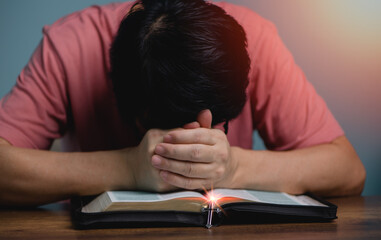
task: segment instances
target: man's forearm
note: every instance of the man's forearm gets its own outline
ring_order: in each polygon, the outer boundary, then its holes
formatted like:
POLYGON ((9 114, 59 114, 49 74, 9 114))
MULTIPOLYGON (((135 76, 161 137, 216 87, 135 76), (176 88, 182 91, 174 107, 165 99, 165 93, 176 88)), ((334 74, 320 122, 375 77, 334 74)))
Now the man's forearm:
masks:
POLYGON ((133 188, 134 183, 127 162, 128 150, 96 152, 86 153, 62 153, 18 148, 3 144, 0 147, 0 205, 38 205, 64 199, 74 195, 86 195, 97 194, 107 190, 133 188))
POLYGON ((349 142, 345 137, 340 137, 331 143, 319 145, 303 149, 279 152, 271 151, 258 151, 246 150, 238 148, 232 148, 233 158, 237 160, 238 164, 238 169, 232 182, 234 188, 240 188, 257 189, 275 191, 282 191, 294 194, 298 194, 306 192, 311 192, 325 196, 338 196, 360 194, 363 188, 365 177, 365 170, 361 162, 353 148, 349 142))

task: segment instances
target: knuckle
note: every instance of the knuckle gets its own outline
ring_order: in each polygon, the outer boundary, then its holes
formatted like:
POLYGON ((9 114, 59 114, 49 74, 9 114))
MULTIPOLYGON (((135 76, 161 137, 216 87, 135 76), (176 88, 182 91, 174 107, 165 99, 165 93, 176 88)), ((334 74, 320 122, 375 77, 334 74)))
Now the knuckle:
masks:
POLYGON ((169 154, 173 156, 177 156, 177 151, 176 147, 170 146, 172 145, 168 145, 167 144, 166 149, 169 154))
POLYGON ((191 150, 191 160, 196 160, 200 158, 200 154, 201 150, 200 146, 196 145, 194 145, 191 150))
POLYGON ((171 168, 171 166, 170 162, 165 159, 161 158, 160 168, 166 170, 171 168))
POLYGON ((216 159, 214 160, 221 162, 226 162, 229 156, 228 152, 225 148, 224 150, 216 151, 215 156, 216 159))
POLYGON ((228 153, 226 150, 221 152, 221 156, 220 156, 222 160, 226 161, 228 158, 228 153))
POLYGON ((200 142, 202 138, 202 133, 200 132, 196 132, 194 136, 195 140, 194 138, 195 142, 200 142))
POLYGON ((226 168, 220 167, 216 169, 215 172, 215 176, 216 178, 220 178, 224 175, 225 169, 226 168))
POLYGON ((174 142, 178 141, 178 136, 177 131, 172 131, 167 135, 170 135, 172 142, 174 142))
POLYGON ((185 175, 188 176, 192 176, 194 174, 194 170, 193 165, 192 163, 187 163, 186 166, 185 171, 185 175))
POLYGON ((190 179, 185 179, 183 184, 185 189, 189 189, 190 183, 190 179))

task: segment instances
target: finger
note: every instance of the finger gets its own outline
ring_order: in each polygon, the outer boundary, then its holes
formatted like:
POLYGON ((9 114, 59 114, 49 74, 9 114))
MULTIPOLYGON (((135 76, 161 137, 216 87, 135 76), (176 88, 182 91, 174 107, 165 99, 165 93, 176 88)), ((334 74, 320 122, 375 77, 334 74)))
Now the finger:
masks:
POLYGON ((166 171, 160 171, 160 175, 163 180, 167 183, 177 187, 189 190, 193 190, 205 188, 209 188, 211 184, 211 180, 207 179, 189 178, 173 173, 166 171))
POLYGON ((156 146, 154 152, 156 154, 167 158, 186 161, 208 163, 212 161, 213 151, 212 153, 213 148, 209 145, 199 144, 173 144, 161 143, 156 146))
POLYGON ((218 140, 215 138, 223 137, 223 132, 217 129, 195 128, 197 129, 188 129, 176 130, 168 132, 163 138, 163 142, 167 143, 180 144, 201 144, 212 145, 216 144, 218 140))
POLYGON ((190 129, 199 128, 200 126, 201 125, 197 122, 192 122, 187 124, 186 124, 182 127, 185 129, 190 129))
POLYGON ((160 170, 163 170, 181 175, 186 177, 195 178, 209 178, 214 176, 215 175, 213 169, 213 164, 201 163, 197 163, 185 161, 179 161, 162 157, 158 155, 154 155, 151 160, 152 165, 156 168, 160 170))
POLYGON ((211 128, 212 122, 212 114, 210 110, 209 109, 205 109, 200 112, 197 117, 197 121, 203 129, 204 128, 211 128))

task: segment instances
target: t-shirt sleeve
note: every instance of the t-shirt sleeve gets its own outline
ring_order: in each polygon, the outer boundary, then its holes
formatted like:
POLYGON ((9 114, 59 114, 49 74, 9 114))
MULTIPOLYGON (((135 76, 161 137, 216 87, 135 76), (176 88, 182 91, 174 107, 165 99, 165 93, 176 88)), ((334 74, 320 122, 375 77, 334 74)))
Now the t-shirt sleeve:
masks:
MULTIPOLYGON (((252 60, 252 69, 250 77, 250 100, 252 105, 253 121, 254 128, 256 128, 263 139, 267 148, 273 150, 286 150, 306 147, 329 142, 340 136, 344 135, 344 132, 328 108, 325 102, 316 92, 314 88, 307 80, 303 72, 295 63, 291 54, 284 45, 278 34, 274 25, 266 20, 262 19, 262 23, 258 26, 254 26, 253 22, 258 22, 259 16, 252 16, 251 23, 254 29, 248 29, 248 33, 249 49, 252 60)), ((250 20, 249 15, 246 20, 250 20)))
POLYGON ((29 62, 22 71, 17 80, 16 84, 13 88, 0 102, 0 136, 15 146, 20 147, 40 149, 49 149, 53 140, 62 136, 65 130, 67 98, 65 92, 65 75, 59 58, 55 51, 54 46, 47 35, 45 35, 32 56, 29 62))

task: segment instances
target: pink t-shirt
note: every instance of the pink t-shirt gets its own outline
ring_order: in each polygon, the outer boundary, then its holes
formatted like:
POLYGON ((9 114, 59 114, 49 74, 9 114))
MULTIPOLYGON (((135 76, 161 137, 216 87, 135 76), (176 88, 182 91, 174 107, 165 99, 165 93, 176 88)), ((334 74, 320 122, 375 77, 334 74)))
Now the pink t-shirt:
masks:
MULTIPOLYGON (((92 7, 72 14, 59 20, 52 25, 43 28, 43 39, 27 65, 18 77, 16 86, 0 102, 0 136, 8 141, 14 146, 39 149, 48 149, 54 139, 63 137, 64 148, 68 151, 87 151, 116 149, 136 145, 139 141, 132 127, 123 124, 117 109, 108 73, 110 69, 109 58, 109 49, 121 21, 132 5, 132 1, 92 7)), ((248 40, 248 49, 252 62, 247 92, 248 98, 241 114, 229 124, 228 138, 231 145, 249 149, 252 148, 252 135, 254 128, 258 130, 268 148, 274 150, 283 150, 300 148, 328 142, 344 134, 341 128, 328 109, 325 103, 306 79, 303 73, 295 63, 292 56, 282 43, 273 24, 246 8, 226 3, 215 3, 236 19, 245 29, 248 40)))

